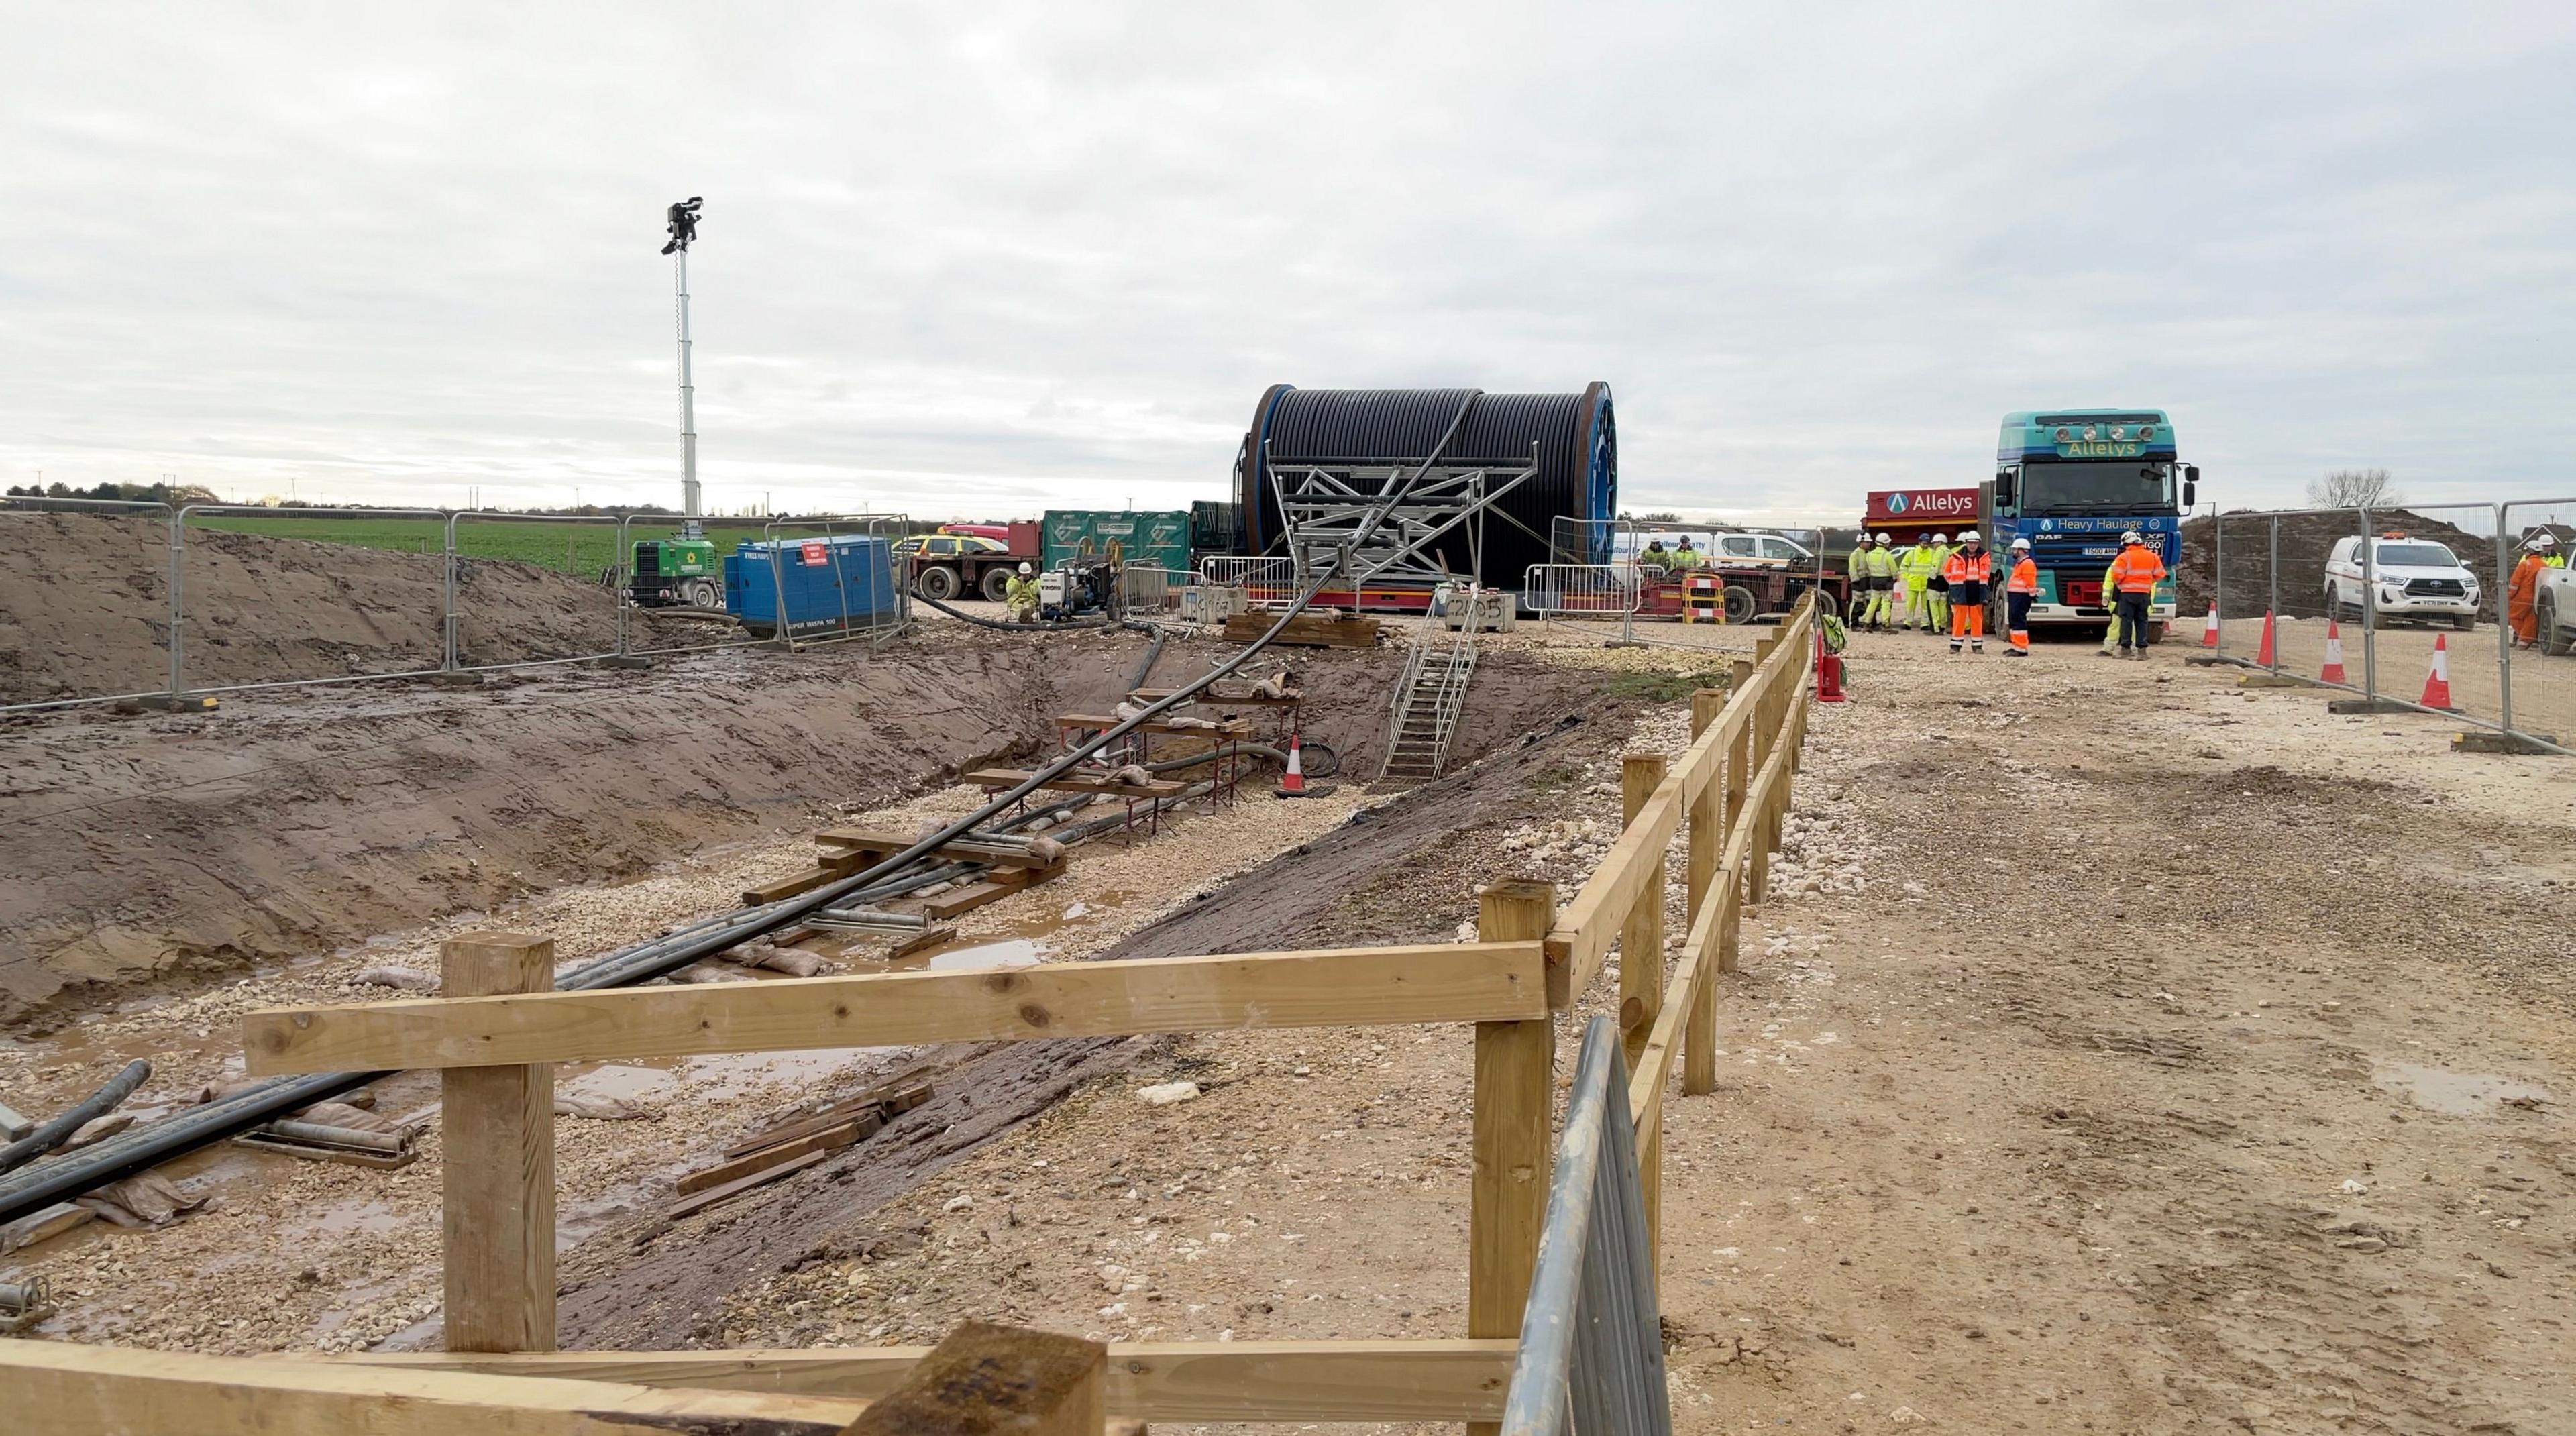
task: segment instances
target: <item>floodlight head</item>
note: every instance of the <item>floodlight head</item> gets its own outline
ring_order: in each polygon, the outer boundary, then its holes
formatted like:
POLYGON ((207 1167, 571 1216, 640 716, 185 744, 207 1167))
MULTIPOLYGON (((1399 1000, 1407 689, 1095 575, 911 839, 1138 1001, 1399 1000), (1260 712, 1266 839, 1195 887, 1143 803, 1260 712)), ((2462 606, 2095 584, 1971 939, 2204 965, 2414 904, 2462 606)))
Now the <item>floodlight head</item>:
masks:
POLYGON ((703 197, 693 196, 683 201, 675 202, 666 208, 666 227, 670 237, 661 252, 666 255, 679 251, 686 251, 694 238, 703 197))

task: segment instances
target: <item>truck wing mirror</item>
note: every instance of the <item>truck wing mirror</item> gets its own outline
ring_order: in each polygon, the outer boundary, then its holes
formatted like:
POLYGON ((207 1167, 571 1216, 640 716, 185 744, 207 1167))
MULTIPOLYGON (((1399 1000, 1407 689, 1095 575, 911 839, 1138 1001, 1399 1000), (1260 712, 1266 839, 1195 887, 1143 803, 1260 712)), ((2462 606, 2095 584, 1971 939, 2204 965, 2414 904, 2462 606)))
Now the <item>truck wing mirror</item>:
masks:
POLYGON ((2181 507, 2186 513, 2196 505, 2196 489, 2199 473, 2196 466, 2186 465, 2183 470, 2181 507))
POLYGON ((2012 471, 1999 469, 1994 478, 1994 497, 1996 505, 2000 507, 2007 507, 2015 505, 2015 477, 2012 471))

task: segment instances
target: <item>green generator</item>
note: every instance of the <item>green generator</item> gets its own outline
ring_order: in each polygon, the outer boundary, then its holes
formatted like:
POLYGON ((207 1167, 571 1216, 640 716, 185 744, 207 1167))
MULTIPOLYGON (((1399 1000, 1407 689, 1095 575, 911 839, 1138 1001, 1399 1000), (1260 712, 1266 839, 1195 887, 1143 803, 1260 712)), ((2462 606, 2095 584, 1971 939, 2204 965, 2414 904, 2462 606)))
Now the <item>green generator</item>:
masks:
POLYGON ((630 597, 640 607, 690 607, 717 610, 723 609, 723 587, 715 544, 703 537, 701 526, 691 522, 677 538, 638 541, 634 544, 630 597))

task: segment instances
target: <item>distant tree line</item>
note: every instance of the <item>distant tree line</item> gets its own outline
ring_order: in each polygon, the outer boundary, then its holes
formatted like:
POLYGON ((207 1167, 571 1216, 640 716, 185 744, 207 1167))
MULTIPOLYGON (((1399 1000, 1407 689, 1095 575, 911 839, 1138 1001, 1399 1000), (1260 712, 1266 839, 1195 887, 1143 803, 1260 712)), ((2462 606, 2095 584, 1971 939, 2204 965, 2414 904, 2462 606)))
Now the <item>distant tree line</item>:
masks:
POLYGON ((34 484, 7 487, 6 495, 12 497, 76 499, 179 504, 220 502, 218 495, 201 485, 186 484, 174 485, 161 481, 145 484, 103 482, 87 489, 79 488, 57 481, 41 487, 34 484))

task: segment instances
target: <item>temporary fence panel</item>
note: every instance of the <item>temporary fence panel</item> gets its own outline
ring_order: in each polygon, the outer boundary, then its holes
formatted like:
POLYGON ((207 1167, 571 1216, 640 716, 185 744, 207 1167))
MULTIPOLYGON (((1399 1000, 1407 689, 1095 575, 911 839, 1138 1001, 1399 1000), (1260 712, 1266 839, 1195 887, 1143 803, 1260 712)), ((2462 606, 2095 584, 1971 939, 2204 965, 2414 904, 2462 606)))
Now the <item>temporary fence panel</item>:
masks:
POLYGON ((903 522, 894 516, 858 516, 850 518, 772 522, 758 544, 745 544, 725 561, 726 602, 750 634, 778 639, 790 645, 875 638, 899 630, 909 617, 909 593, 893 543, 903 522))
POLYGON ((175 693, 214 694, 433 674, 450 668, 454 649, 455 578, 444 510, 191 504, 177 512, 175 531, 180 548, 175 693))
POLYGON ((1284 557, 1211 556, 1201 559, 1200 573, 1203 584, 1243 588, 1249 605, 1255 607, 1292 602, 1298 592, 1293 561, 1284 557))
MULTIPOLYGON (((747 646, 773 640, 752 634, 737 621, 679 616, 657 619, 631 601, 620 606, 618 654, 630 657, 667 656, 747 646)), ((636 516, 621 521, 617 535, 617 586, 622 594, 630 590, 634 576, 634 549, 637 542, 671 538, 680 532, 666 516, 636 516)), ((766 525, 737 527, 733 535, 717 538, 717 582, 721 593, 723 565, 743 542, 757 542, 766 532, 766 525)))
POLYGON ((2504 683, 2498 701, 2504 727, 2560 747, 2576 747, 2576 555, 2576 498, 2513 502, 2500 506, 2495 561, 2489 580, 2507 619, 2499 636, 2499 650, 2504 656, 2504 683))
POLYGON ((22 643, 34 649, 0 672, 0 712, 30 711, 167 694, 174 686, 170 636, 176 625, 179 552, 169 504, 11 496, 0 502, 0 560, 22 577, 22 601, 42 601, 44 618, 31 611, 18 617, 22 643), (93 548, 100 554, 73 567, 74 556, 93 548), (76 583, 92 590, 78 595, 65 591, 76 583))
POLYGON ((1524 576, 1521 599, 1526 610, 1546 618, 1623 618, 1636 612, 1641 588, 1635 567, 1603 564, 1544 564, 1530 566, 1524 576))
POLYGON ((1608 1016, 1594 1016, 1586 1028, 1554 1165, 1539 1251, 1502 1426, 1504 1436, 1669 1436, 1671 1424, 1652 1252, 1630 1121, 1627 1074, 1617 1027, 1608 1016))
POLYGON ((1132 616, 1149 617, 1179 609, 1183 591, 1197 583, 1198 574, 1150 565, 1121 565, 1119 573, 1119 599, 1121 612, 1132 616))
POLYGON ((497 511, 459 511, 449 515, 446 545, 454 555, 455 618, 450 667, 471 670, 581 661, 617 653, 627 600, 623 566, 614 556, 624 521, 617 515, 520 514, 497 511))

